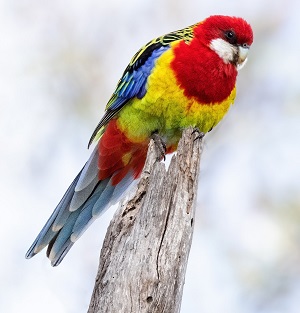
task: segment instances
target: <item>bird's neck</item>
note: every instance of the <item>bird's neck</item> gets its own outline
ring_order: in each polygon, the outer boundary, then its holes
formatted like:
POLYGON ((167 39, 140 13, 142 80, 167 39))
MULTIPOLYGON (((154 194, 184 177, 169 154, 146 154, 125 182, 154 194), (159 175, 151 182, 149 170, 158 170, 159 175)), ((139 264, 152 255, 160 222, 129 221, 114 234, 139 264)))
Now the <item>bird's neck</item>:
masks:
POLYGON ((186 96, 196 98, 200 103, 207 104, 216 104, 221 102, 228 98, 235 86, 237 74, 237 71, 234 65, 230 64, 225 64, 223 60, 213 51, 208 47, 198 41, 192 41, 189 45, 184 42, 181 42, 174 47, 174 58, 171 65, 179 84, 184 90, 186 96))

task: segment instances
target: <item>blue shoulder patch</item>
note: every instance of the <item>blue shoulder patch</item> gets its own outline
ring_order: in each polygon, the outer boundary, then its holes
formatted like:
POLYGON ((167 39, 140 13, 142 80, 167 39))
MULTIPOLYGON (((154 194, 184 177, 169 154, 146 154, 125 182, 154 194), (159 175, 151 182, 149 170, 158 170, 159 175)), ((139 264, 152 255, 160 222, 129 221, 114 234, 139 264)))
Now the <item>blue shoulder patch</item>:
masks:
POLYGON ((136 97, 140 99, 145 95, 146 91, 146 86, 147 80, 153 69, 156 61, 165 51, 169 49, 169 45, 165 46, 161 46, 157 49, 152 52, 142 65, 129 68, 125 72, 120 80, 116 89, 114 93, 114 98, 112 102, 109 107, 110 110, 114 110, 125 104, 130 98, 136 97))

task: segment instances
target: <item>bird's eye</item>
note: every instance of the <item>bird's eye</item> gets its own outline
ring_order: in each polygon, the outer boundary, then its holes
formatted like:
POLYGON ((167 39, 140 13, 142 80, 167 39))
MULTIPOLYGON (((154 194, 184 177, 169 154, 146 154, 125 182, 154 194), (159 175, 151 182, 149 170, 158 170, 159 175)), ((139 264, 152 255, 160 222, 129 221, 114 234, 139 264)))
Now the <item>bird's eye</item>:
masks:
POLYGON ((237 38, 235 32, 231 30, 227 30, 226 32, 225 30, 225 36, 228 42, 232 44, 236 44, 237 42, 237 38))

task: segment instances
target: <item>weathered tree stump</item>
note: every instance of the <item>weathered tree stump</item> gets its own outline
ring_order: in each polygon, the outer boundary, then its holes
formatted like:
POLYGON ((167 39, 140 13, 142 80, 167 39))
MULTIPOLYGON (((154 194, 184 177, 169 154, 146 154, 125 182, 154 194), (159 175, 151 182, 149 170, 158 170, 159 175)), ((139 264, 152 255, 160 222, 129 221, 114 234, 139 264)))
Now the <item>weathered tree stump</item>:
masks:
POLYGON ((192 240, 196 197, 202 142, 198 132, 193 132, 193 128, 189 128, 184 131, 183 136, 178 146, 177 154, 173 156, 167 172, 164 163, 158 161, 160 154, 153 141, 150 142, 146 163, 135 195, 129 202, 119 208, 110 224, 102 247, 99 266, 94 289, 88 313, 145 313, 171 313, 180 311, 183 288, 188 258, 192 240))

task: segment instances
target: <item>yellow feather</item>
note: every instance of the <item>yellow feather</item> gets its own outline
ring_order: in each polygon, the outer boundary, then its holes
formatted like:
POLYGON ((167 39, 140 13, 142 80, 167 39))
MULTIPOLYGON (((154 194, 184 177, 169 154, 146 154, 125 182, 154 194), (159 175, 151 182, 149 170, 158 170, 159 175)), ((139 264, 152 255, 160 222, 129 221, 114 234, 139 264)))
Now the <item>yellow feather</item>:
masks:
MULTIPOLYGON (((127 137, 134 142, 141 142, 147 140, 153 131, 158 130, 160 134, 164 135, 170 144, 175 143, 179 140, 182 129, 189 126, 198 127, 200 131, 206 133, 220 121, 234 102, 236 91, 234 87, 229 97, 220 103, 204 104, 199 102, 194 98, 189 98, 184 95, 184 91, 180 88, 175 76, 170 66, 174 57, 172 48, 163 54, 157 61, 152 73, 148 79, 146 95, 141 99, 135 98, 129 101, 120 114, 118 120, 118 124, 121 130, 124 131, 127 137)), ((173 45, 179 44, 175 42, 173 45)))

